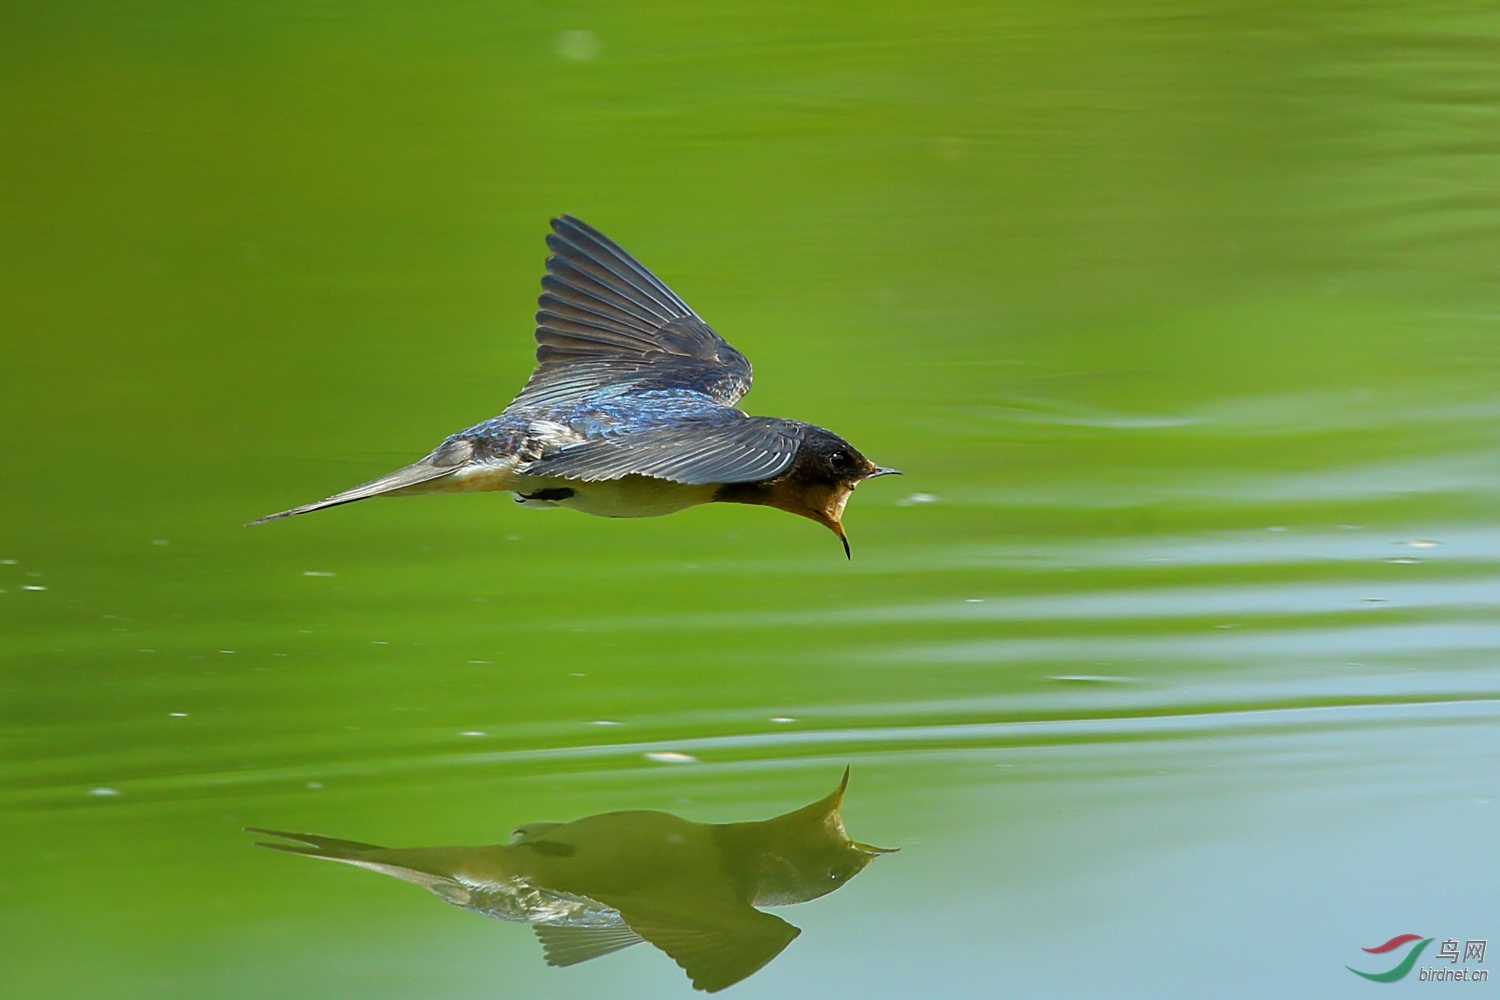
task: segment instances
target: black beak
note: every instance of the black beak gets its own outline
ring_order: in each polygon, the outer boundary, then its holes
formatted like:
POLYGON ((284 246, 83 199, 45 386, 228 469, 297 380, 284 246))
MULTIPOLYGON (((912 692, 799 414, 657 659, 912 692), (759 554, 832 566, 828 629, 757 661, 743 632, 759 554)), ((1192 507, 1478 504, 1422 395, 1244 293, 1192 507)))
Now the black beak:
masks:
POLYGON ((869 479, 889 475, 902 475, 901 471, 893 468, 883 467, 876 467, 863 478, 869 479))

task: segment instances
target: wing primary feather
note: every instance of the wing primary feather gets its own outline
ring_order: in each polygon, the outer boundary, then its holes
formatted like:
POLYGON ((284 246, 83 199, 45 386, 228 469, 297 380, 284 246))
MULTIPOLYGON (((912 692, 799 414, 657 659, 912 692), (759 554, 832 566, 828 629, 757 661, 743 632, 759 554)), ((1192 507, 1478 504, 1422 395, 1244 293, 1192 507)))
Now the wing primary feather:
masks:
POLYGON ((645 354, 657 348, 654 342, 633 332, 616 331, 600 324, 592 324, 542 312, 537 315, 542 332, 593 340, 602 345, 623 347, 636 353, 645 354))
POLYGON ((548 244, 559 260, 578 272, 585 274, 604 286, 623 286, 635 293, 636 301, 644 307, 657 311, 665 318, 678 318, 679 311, 674 304, 664 301, 650 288, 635 280, 631 274, 610 266, 609 262, 589 253, 584 249, 570 244, 562 238, 554 235, 547 238, 548 244))
POLYGON ((590 308, 589 303, 561 298, 550 292, 544 292, 539 299, 539 313, 559 316, 579 322, 608 324, 624 331, 629 331, 648 339, 660 328, 636 317, 614 310, 607 310, 602 307, 590 308))
POLYGON ((572 293, 569 297, 584 296, 658 327, 673 317, 660 315, 623 295, 619 291, 601 283, 589 275, 577 269, 561 258, 553 257, 548 260, 548 272, 542 280, 543 288, 556 294, 560 288, 572 293))
POLYGON ((612 259, 651 288, 670 310, 681 315, 693 315, 692 309, 664 283, 621 247, 602 233, 573 216, 565 215, 553 222, 554 229, 560 236, 566 236, 583 253, 588 254, 590 249, 602 254, 612 259))

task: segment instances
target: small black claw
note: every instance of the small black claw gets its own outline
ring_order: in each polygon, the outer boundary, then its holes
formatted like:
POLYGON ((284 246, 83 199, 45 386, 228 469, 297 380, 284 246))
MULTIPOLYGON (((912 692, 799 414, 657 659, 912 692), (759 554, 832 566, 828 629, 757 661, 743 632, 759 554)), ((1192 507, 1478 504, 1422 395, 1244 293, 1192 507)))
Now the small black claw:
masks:
POLYGON ((558 488, 548 488, 539 490, 531 494, 516 494, 522 501, 541 501, 556 502, 568 499, 575 495, 575 490, 571 488, 562 487, 558 488))

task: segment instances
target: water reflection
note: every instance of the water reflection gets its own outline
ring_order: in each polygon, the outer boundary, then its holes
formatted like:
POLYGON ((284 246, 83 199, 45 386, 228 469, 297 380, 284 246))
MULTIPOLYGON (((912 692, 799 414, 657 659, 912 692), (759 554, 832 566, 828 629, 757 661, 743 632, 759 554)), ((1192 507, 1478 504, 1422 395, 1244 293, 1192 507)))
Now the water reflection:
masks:
POLYGON ((508 844, 473 847, 389 848, 316 835, 250 828, 299 843, 262 843, 258 846, 353 864, 419 885, 460 907, 497 918, 532 924, 550 966, 570 966, 646 941, 661 949, 685 970, 695 988, 713 993, 745 979, 776 957, 801 931, 796 927, 756 908, 810 901, 842 886, 885 850, 851 841, 838 812, 849 779, 848 768, 833 793, 800 809, 767 820, 726 824, 700 824, 656 810, 601 813, 568 823, 537 822, 515 828, 508 844))

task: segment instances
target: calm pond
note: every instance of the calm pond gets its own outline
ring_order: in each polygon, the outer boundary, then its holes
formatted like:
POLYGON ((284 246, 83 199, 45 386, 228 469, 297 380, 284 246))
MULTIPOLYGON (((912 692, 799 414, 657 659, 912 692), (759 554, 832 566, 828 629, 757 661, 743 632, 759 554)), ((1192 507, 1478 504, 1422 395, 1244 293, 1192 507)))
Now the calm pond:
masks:
POLYGON ((1295 3, 725 4, 25 4, 0 15, 0 913, 9 997, 693 997, 687 971, 737 997, 1362 996, 1412 948, 1424 967, 1485 971, 1498 960, 1439 958, 1441 944, 1500 938, 1500 287, 1500 12, 1488 5, 1295 3), (852 562, 823 527, 764 508, 716 504, 640 521, 521 509, 504 493, 377 500, 247 529, 245 522, 382 474, 503 408, 527 377, 549 217, 581 216, 635 254, 756 365, 747 411, 816 421, 906 475, 867 482, 847 509, 852 562), (714 881, 827 849, 837 891, 762 916, 714 881), (358 842, 300 848, 359 861, 375 873, 260 849, 246 826, 358 842), (596 929, 591 943, 494 919, 563 906, 596 929), (457 871, 524 876, 539 896, 480 895, 457 871), (375 846, 506 845, 484 852, 369 854, 375 846), (543 962, 604 946, 623 949, 564 969, 543 962), (579 874, 567 864, 598 847, 616 860, 579 874), (663 888, 608 888, 660 868, 663 888), (673 855, 640 848, 647 835, 676 837, 673 855), (1404 933, 1432 942, 1365 952, 1404 933))

